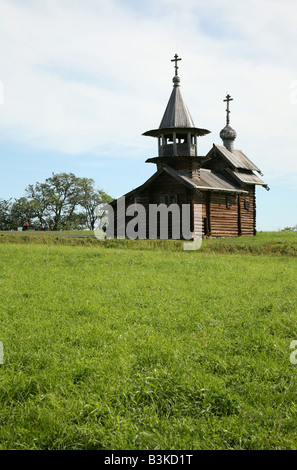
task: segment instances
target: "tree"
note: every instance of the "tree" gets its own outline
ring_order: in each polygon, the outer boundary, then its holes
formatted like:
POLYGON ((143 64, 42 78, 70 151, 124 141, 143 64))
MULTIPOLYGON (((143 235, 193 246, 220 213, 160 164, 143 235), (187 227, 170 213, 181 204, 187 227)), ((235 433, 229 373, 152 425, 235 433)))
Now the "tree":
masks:
POLYGON ((22 227, 27 220, 29 222, 29 226, 33 227, 33 219, 35 218, 34 201, 29 201, 26 197, 22 197, 18 199, 15 199, 10 208, 10 228, 15 231, 18 227, 22 227))
POLYGON ((62 173, 58 174, 52 173, 52 176, 46 179, 44 183, 37 182, 35 185, 29 185, 25 191, 26 196, 22 197, 18 199, 0 200, 0 230, 14 230, 23 225, 25 221, 29 222, 30 227, 36 228, 40 228, 44 220, 48 222, 52 230, 69 230, 87 228, 93 231, 96 219, 95 209, 99 204, 111 202, 112 198, 102 190, 94 189, 94 179, 77 177, 72 173, 62 173))
POLYGON ((54 174, 46 180, 46 186, 48 197, 48 209, 51 215, 53 223, 52 230, 63 229, 65 225, 69 225, 69 223, 73 217, 75 209, 80 203, 80 196, 79 179, 74 174, 59 173, 61 174, 54 174))
POLYGON ((291 227, 283 227, 285 228, 281 230, 284 231, 297 231, 297 223, 295 226, 291 227))
POLYGON ((50 196, 50 192, 47 184, 45 183, 41 184, 37 182, 34 187, 32 184, 28 186, 25 191, 31 203, 33 208, 34 216, 38 221, 40 226, 45 218, 49 217, 48 209, 50 196))
POLYGON ((32 201, 35 207, 35 215, 39 220, 40 224, 46 219, 52 230, 56 230, 68 228, 77 228, 77 223, 74 223, 75 227, 72 227, 72 223, 76 217, 75 218, 74 212, 80 201, 80 196, 79 179, 72 173, 67 174, 65 173, 55 174, 53 173, 51 177, 46 179, 45 183, 36 183, 35 186, 31 185, 26 189, 27 195, 32 201))
POLYGON ((0 230, 10 230, 11 228, 11 199, 8 200, 0 199, 0 230))
POLYGON ((91 179, 83 178, 81 181, 81 199, 80 204, 85 211, 87 227, 91 230, 94 230, 96 220, 97 216, 95 214, 95 210, 98 205, 104 203, 110 203, 113 199, 107 194, 102 190, 95 190, 93 186, 95 182, 91 179))
POLYGON ((51 177, 46 179, 44 183, 38 183, 28 186, 26 193, 29 200, 35 217, 38 219, 40 226, 44 219, 48 222, 52 230, 68 229, 68 230, 88 227, 90 230, 94 230, 95 219, 94 210, 97 205, 103 202, 109 202, 113 199, 103 191, 94 189, 94 180, 89 178, 81 178, 77 177, 72 173, 65 173, 55 174, 53 173, 51 177))

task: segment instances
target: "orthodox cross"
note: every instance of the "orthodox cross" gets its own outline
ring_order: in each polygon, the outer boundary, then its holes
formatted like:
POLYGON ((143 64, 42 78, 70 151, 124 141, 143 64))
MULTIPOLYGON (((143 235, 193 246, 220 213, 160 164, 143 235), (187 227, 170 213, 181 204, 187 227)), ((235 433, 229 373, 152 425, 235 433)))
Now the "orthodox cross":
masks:
POLYGON ((175 74, 177 77, 178 73, 178 69, 179 67, 177 66, 177 62, 183 59, 177 57, 179 56, 176 54, 175 53, 174 59, 171 60, 171 62, 175 62, 175 74))
POLYGON ((230 112, 229 105, 230 101, 234 100, 233 99, 228 93, 225 100, 222 101, 227 102, 227 110, 226 108, 227 115, 226 122, 228 126, 230 123, 230 115, 229 117, 231 110, 230 112))

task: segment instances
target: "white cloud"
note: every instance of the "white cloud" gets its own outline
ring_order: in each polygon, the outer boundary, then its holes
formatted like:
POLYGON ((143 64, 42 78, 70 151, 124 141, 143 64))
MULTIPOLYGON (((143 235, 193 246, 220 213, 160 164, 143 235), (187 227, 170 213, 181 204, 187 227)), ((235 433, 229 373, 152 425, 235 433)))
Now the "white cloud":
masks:
POLYGON ((296 39, 297 8, 294 0, 252 0, 244 2, 233 0, 183 0, 155 0, 141 2, 102 0, 52 0, 34 1, 0 0, 0 36, 1 80, 4 84, 4 103, 1 107, 0 122, 2 135, 7 139, 18 141, 38 148, 67 153, 99 153, 104 149, 111 148, 125 156, 129 153, 142 159, 144 150, 155 149, 157 142, 141 136, 142 132, 159 125, 170 93, 173 68, 170 59, 176 51, 184 58, 180 66, 182 91, 196 125, 210 129, 213 133, 200 140, 201 153, 206 153, 214 142, 219 142, 219 131, 224 125, 225 115, 223 99, 227 90, 233 97, 231 122, 238 132, 237 144, 271 178, 277 180, 278 175, 297 175, 296 142, 297 106, 290 101, 290 83, 297 78, 292 52, 296 39))

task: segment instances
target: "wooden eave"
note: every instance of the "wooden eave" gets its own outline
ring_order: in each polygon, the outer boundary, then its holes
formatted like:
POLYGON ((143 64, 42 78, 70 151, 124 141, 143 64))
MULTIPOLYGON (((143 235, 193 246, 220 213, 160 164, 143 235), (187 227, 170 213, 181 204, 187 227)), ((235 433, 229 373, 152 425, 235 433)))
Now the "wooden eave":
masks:
POLYGON ((182 161, 186 162, 193 161, 195 162, 200 161, 198 162, 204 161, 202 162, 209 160, 209 157, 203 156, 162 156, 164 157, 157 156, 159 157, 154 157, 147 159, 145 163, 152 163, 159 164, 157 163, 166 164, 168 163, 170 167, 170 163, 176 161, 182 161))
POLYGON ((218 146, 220 145, 213 144, 216 150, 223 159, 234 169, 239 169, 255 171, 262 175, 261 170, 244 154, 241 150, 235 149, 231 152, 223 146, 218 146))
POLYGON ((197 193, 201 195, 201 191, 211 191, 242 194, 247 194, 247 191, 238 187, 218 172, 206 169, 200 169, 200 177, 191 178, 185 173, 181 170, 175 170, 165 164, 164 167, 165 171, 186 185, 191 189, 194 189, 197 193))
MULTIPOLYGON (((200 169, 200 177, 194 179, 188 176, 181 171, 174 169, 165 163, 163 163, 161 168, 156 171, 145 183, 122 196, 126 198, 130 198, 142 192, 164 172, 165 172, 171 176, 177 181, 200 196, 203 195, 201 191, 218 192, 233 194, 248 194, 248 191, 242 189, 231 182, 221 174, 208 169, 200 169)), ((109 205, 114 206, 119 198, 112 201, 109 205)))
POLYGON ((262 186, 266 188, 268 187, 267 183, 263 182, 259 177, 252 172, 234 171, 226 167, 225 172, 229 175, 237 182, 241 185, 258 185, 262 186))
MULTIPOLYGON (((164 170, 165 169, 161 168, 151 176, 145 183, 138 187, 123 195, 122 197, 126 197, 124 198, 130 197, 137 194, 141 192, 161 174, 164 170)), ((110 203, 111 206, 115 205, 117 201, 120 198, 117 198, 110 203)))
POLYGON ((165 128, 160 128, 151 130, 144 133, 141 135, 146 136, 158 137, 164 134, 171 134, 174 132, 178 134, 179 132, 185 135, 188 131, 189 132, 198 136, 203 136, 212 132, 206 129, 205 129, 193 127, 167 127, 165 128))
POLYGON ((234 184, 234 183, 225 177, 220 173, 212 170, 200 168, 200 175, 199 182, 197 186, 200 190, 213 191, 223 192, 228 193, 245 194, 248 192, 243 189, 234 184))

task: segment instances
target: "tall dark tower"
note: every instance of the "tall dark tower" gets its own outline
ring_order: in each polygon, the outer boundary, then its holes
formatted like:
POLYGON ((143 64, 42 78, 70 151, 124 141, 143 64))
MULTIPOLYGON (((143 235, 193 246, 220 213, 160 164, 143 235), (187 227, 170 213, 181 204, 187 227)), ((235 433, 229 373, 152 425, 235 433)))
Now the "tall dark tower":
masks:
POLYGON ((206 135, 211 132, 209 130, 195 127, 195 125, 180 90, 180 78, 178 74, 178 61, 181 60, 176 53, 172 62, 175 62, 175 75, 173 78, 173 89, 164 114, 158 129, 148 131, 143 134, 145 136, 150 136, 158 138, 158 157, 149 159, 146 161, 156 163, 159 168, 163 162, 176 169, 187 169, 191 172, 199 167, 199 161, 197 145, 197 137, 206 135))

